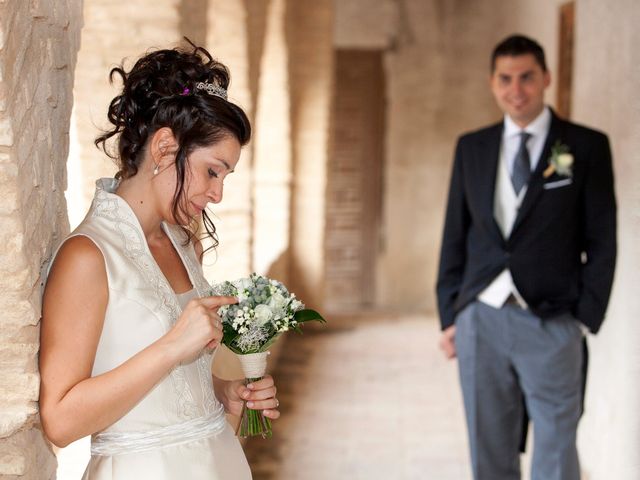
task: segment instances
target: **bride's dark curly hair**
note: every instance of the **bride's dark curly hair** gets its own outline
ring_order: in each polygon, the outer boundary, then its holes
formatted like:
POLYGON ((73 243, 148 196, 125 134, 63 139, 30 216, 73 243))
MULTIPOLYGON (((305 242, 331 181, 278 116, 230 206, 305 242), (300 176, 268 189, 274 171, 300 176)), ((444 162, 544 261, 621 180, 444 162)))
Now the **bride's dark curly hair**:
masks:
MULTIPOLYGON (((177 187, 173 197, 172 214, 179 224, 189 218, 184 197, 186 167, 188 163, 188 157, 196 148, 209 146, 231 135, 243 146, 249 142, 251 135, 250 123, 244 111, 234 103, 196 88, 197 82, 208 82, 226 90, 230 82, 229 70, 213 58, 208 51, 184 38, 194 48, 188 49, 179 48, 154 51, 140 58, 128 73, 122 65, 110 70, 109 79, 112 84, 115 75, 119 75, 123 85, 122 92, 111 101, 108 111, 108 119, 115 127, 96 138, 95 144, 117 163, 119 170, 116 177, 127 178, 137 175, 148 141, 158 129, 165 127, 170 128, 178 144, 175 160, 177 187), (106 142, 116 136, 117 152, 110 152, 106 142)), ((218 244, 215 225, 204 210, 203 223, 208 236, 212 239, 214 249, 218 244)), ((197 232, 197 228, 182 226, 189 241, 197 232)))

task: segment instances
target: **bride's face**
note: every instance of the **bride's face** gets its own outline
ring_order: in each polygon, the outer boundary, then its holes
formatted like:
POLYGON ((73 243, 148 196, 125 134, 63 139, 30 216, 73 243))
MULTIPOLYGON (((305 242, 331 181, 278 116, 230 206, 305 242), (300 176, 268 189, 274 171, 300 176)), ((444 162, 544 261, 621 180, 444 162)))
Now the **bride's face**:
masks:
POLYGON ((209 203, 218 203, 222 200, 224 181, 227 175, 233 172, 239 160, 241 145, 235 137, 230 135, 210 146, 197 148, 189 155, 185 175, 185 181, 182 204, 190 218, 200 217, 209 203))

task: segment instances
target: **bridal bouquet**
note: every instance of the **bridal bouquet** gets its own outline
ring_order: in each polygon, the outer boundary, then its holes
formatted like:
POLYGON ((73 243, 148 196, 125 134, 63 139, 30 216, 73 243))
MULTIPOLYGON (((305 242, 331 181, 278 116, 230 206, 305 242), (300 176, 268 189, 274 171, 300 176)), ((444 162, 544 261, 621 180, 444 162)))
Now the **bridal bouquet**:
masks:
MULTIPOLYGON (((301 324, 311 320, 325 322, 322 316, 314 310, 306 309, 303 303, 296 298, 295 294, 290 293, 282 283, 253 273, 247 278, 242 278, 231 282, 226 281, 213 287, 213 294, 234 296, 238 297, 238 304, 220 306, 218 313, 222 319, 223 331, 222 343, 238 356, 248 383, 261 379, 265 375, 268 349, 282 333, 292 329, 301 334, 301 324)), ((239 427, 239 435, 243 437, 260 435, 264 438, 272 436, 271 422, 258 411, 244 408, 239 427)))

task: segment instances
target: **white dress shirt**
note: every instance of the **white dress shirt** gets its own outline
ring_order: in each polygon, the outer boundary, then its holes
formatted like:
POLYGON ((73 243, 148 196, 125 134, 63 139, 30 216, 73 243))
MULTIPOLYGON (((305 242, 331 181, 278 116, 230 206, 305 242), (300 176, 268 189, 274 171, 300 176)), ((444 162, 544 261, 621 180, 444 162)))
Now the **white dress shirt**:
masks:
MULTIPOLYGON (((527 142, 527 147, 529 154, 531 172, 537 168, 551 123, 551 114, 547 106, 541 113, 528 125, 523 129, 516 124, 509 116, 505 115, 503 133, 501 143, 494 198, 494 216, 500 228, 504 238, 509 238, 520 206, 527 190, 526 184, 516 196, 511 179, 515 158, 519 148, 521 140, 520 133, 526 132, 531 135, 527 142)), ((527 308, 527 305, 515 286, 510 270, 506 267, 493 281, 490 285, 483 290, 478 297, 480 301, 495 308, 501 308, 512 293, 522 308, 527 308)))

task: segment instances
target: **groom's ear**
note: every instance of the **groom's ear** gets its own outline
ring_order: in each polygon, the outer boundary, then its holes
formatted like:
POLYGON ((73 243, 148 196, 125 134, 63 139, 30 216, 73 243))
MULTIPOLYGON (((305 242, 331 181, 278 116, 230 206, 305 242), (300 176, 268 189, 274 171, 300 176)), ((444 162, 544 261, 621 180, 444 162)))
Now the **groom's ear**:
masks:
POLYGON ((544 82, 544 86, 545 88, 549 87, 549 86, 551 82, 551 75, 548 69, 544 72, 544 76, 543 78, 544 82))

